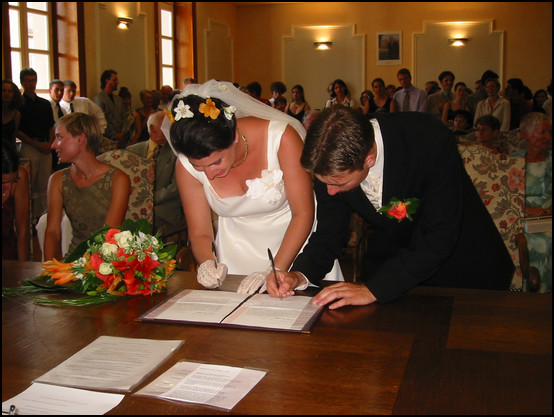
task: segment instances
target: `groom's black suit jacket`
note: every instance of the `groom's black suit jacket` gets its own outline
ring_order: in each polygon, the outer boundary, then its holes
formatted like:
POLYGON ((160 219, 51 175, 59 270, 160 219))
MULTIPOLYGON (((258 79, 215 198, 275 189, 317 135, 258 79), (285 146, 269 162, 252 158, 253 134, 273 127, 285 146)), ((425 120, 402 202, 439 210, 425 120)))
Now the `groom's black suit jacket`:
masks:
POLYGON ((374 115, 380 125, 384 146, 383 205, 388 204, 393 196, 403 200, 414 197, 420 199, 420 205, 412 221, 406 218, 399 222, 377 212, 359 186, 351 191, 330 196, 322 182, 314 178, 314 186, 317 199, 317 228, 290 270, 301 271, 314 284, 318 284, 332 267, 334 259, 340 257, 349 235, 351 212, 355 211, 371 225, 372 231, 367 251, 363 256, 362 280, 379 302, 388 302, 420 284, 453 287, 496 289, 508 289, 513 275, 514 266, 506 247, 492 219, 465 170, 452 132, 440 122, 425 114, 416 111, 374 115))

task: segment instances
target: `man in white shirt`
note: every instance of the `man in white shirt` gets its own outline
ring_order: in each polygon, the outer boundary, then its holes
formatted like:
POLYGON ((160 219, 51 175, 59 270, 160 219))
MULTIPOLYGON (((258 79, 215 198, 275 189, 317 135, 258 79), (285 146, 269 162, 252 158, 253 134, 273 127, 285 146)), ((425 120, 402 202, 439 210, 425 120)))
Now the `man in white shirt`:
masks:
POLYGON ((96 116, 99 122, 101 133, 104 134, 107 124, 105 116, 101 108, 95 103, 87 97, 75 97, 77 85, 71 80, 67 80, 63 82, 63 96, 60 105, 65 114, 76 112, 80 112, 96 116))
POLYGON ((397 109, 402 112, 409 111, 424 112, 427 97, 425 91, 414 86, 411 81, 412 79, 410 71, 406 68, 401 68, 397 74, 397 78, 402 89, 396 92, 393 97, 397 104, 397 109))

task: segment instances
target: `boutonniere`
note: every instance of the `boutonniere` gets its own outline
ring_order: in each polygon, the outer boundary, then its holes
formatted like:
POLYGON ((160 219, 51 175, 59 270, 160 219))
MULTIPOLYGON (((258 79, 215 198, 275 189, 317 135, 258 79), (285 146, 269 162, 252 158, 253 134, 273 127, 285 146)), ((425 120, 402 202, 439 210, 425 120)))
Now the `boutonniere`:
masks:
POLYGON ((416 212, 418 207, 419 207, 420 201, 418 198, 409 198, 402 201, 395 197, 393 197, 388 205, 384 205, 377 211, 381 213, 385 213, 389 218, 393 219, 397 219, 399 222, 405 218, 407 218, 411 221, 413 221, 411 216, 416 212))

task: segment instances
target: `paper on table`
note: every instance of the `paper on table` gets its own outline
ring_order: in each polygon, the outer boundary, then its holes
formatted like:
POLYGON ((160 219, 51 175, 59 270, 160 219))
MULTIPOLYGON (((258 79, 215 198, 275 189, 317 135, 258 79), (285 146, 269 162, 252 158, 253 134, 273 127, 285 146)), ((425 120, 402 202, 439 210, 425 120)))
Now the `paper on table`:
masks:
POLYGON ((219 408, 230 410, 265 376, 266 371, 235 367, 186 362, 179 362, 150 384, 138 391, 134 395, 152 396, 171 400, 202 404, 219 408))
POLYGON ((36 415, 101 415, 106 413, 119 404, 125 396, 123 394, 103 393, 40 383, 33 383, 29 388, 16 396, 2 403, 2 408, 3 414, 7 414, 11 404, 16 406, 15 414, 36 415))
POLYGON ((238 308, 224 320, 224 323, 236 325, 282 329, 286 329, 300 331, 304 328, 306 323, 313 317, 321 307, 311 303, 312 298, 303 296, 286 297, 281 300, 269 296, 264 294, 257 294, 238 307, 238 308))
POLYGON ((176 349, 185 341, 179 340, 155 340, 105 336, 101 336, 84 348, 56 367, 35 380, 37 382, 74 387, 93 389, 125 391, 130 391, 144 379, 176 349))

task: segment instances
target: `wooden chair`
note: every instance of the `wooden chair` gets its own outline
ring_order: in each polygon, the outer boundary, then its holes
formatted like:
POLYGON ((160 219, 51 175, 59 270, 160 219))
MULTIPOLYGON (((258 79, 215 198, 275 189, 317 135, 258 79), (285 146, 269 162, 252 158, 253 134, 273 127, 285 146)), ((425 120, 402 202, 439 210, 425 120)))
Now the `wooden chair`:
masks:
POLYGON ((458 148, 463 160, 465 168, 502 236, 516 268, 510 289, 518 291, 534 288, 537 273, 536 268, 529 266, 528 257, 522 250, 526 248, 526 244, 522 246, 522 238, 525 239, 524 232, 525 178, 525 159, 521 157, 516 157, 495 153, 489 148, 476 144, 459 144, 458 148))
POLYGON ((127 174, 131 181, 131 190, 128 208, 126 215, 126 219, 136 220, 145 219, 153 226, 154 187, 155 173, 155 161, 150 159, 144 158, 130 151, 119 149, 105 152, 97 157, 99 160, 109 164, 121 170, 127 174))

